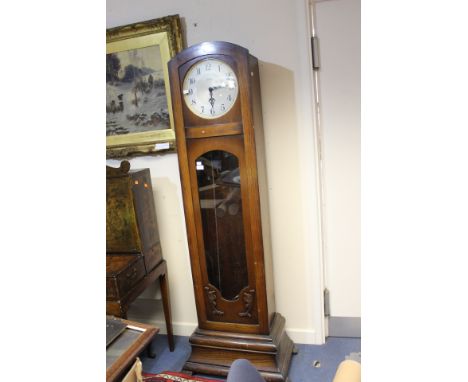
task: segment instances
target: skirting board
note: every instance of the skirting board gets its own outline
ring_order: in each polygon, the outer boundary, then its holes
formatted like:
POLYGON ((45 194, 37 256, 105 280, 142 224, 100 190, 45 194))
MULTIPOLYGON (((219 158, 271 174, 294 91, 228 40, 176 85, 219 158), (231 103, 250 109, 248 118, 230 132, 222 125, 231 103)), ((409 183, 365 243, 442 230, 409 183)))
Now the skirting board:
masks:
MULTIPOLYGON (((317 338, 315 330, 286 329, 287 333, 291 339, 295 344, 312 344, 317 345, 322 344, 321 340, 317 338)), ((197 323, 179 323, 173 321, 173 331, 174 335, 183 336, 191 336, 197 327, 197 323)), ((158 320, 140 317, 130 316, 129 314, 128 319, 156 326, 156 327, 160 328, 160 334, 166 334, 165 321, 158 320)))
MULTIPOLYGON (((128 319, 156 326, 160 329, 160 334, 166 334, 166 327, 162 308, 162 304, 160 300, 146 299, 139 298, 131 305, 128 314, 128 319)), ((294 343, 299 344, 311 344, 318 345, 323 343, 320 337, 314 329, 288 328, 288 322, 286 318, 286 332, 294 343)), ((174 320, 172 321, 174 335, 185 336, 191 336, 199 324, 196 322, 178 322, 174 320)))
MULTIPOLYGON (((137 298, 130 306, 128 311, 127 318, 131 320, 148 324, 158 327, 160 329, 159 334, 167 334, 166 325, 163 312, 162 301, 155 299, 149 299, 137 298)), ((181 336, 189 336, 193 333, 197 326, 197 322, 178 322, 172 317, 173 334, 181 336)))
MULTIPOLYGON (((189 337, 194 331, 197 327, 197 323, 186 323, 176 322, 172 321, 173 330, 173 334, 179 336, 185 336, 189 337)), ((166 325, 164 320, 160 320, 144 317, 132 316, 129 314, 127 319, 155 326, 159 328, 159 334, 167 334, 166 325)))
POLYGON ((288 328, 286 324, 286 331, 292 341, 296 344, 308 344, 317 345, 322 344, 321 337, 320 339, 315 330, 299 329, 288 328))
POLYGON ((333 337, 346 337, 361 338, 361 317, 328 317, 328 336, 333 337))

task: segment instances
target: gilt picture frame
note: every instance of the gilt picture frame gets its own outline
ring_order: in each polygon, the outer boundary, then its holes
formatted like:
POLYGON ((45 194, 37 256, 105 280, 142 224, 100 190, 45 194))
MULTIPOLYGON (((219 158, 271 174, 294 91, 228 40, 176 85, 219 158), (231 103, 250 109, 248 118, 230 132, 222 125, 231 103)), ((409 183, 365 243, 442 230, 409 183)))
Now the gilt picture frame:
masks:
POLYGON ((140 155, 169 152, 175 150, 175 135, 171 101, 167 62, 183 48, 180 18, 177 14, 165 17, 112 28, 106 30, 106 158, 119 158, 140 155))

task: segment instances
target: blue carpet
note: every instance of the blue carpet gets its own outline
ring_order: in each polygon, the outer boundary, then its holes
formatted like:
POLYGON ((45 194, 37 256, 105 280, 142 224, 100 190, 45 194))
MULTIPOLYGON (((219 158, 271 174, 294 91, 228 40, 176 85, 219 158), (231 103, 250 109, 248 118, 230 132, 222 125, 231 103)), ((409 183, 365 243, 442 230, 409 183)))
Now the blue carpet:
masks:
POLYGON ((335 373, 338 366, 349 354, 361 351, 361 342, 360 338, 343 338, 329 337, 324 345, 306 345, 300 344, 296 345, 299 351, 292 359, 289 373, 289 377, 292 382, 332 382, 335 373), (314 367, 314 361, 320 362, 320 367, 314 367))
MULTIPOLYGON (((360 353, 361 349, 361 342, 360 338, 341 338, 329 337, 324 345, 314 345, 296 344, 299 354, 293 355, 289 372, 289 377, 292 382, 332 382, 334 376, 339 363, 352 353, 360 353)), ((191 349, 188 341, 189 337, 179 336, 174 336, 175 344, 175 350, 171 353, 168 348, 167 337, 164 335, 158 335, 153 342, 152 347, 157 356, 153 359, 147 357, 145 353, 140 356, 143 363, 143 371, 149 373, 159 373, 166 370, 173 371, 180 371, 190 354, 191 349)), ((216 379, 211 376, 209 378, 216 379)))

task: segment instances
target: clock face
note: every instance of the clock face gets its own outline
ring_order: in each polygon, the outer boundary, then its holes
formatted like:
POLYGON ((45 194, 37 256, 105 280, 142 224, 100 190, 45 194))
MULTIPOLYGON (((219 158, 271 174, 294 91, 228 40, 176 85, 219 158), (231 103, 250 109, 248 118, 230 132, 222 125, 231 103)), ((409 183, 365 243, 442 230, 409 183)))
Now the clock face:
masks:
POLYGON ((233 106, 237 98, 239 90, 237 78, 233 70, 229 65, 222 61, 217 59, 205 59, 194 64, 188 71, 185 76, 183 83, 183 97, 187 106, 193 113, 202 118, 207 119, 212 119, 220 117, 226 114, 233 106))

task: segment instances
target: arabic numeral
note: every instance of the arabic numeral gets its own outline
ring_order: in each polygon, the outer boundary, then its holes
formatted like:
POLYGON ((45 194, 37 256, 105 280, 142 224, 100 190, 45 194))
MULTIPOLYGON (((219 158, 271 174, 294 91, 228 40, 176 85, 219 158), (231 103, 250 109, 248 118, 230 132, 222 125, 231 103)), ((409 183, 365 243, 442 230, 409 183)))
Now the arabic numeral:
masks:
POLYGON ((232 96, 229 94, 227 97, 228 102, 229 101, 232 101, 232 96))
POLYGON ((199 75, 201 74, 201 69, 202 68, 198 67, 196 72, 198 76, 199 75))
POLYGON ((211 70, 211 63, 207 63, 205 67, 206 72, 207 71, 211 70))
POLYGON ((224 104, 221 104, 221 107, 220 107, 222 111, 225 111, 226 109, 224 104))
POLYGON ((193 84, 195 84, 195 79, 194 78, 190 78, 190 82, 191 86, 193 84))
POLYGON ((192 99, 191 102, 192 105, 196 105, 196 100, 192 99))
POLYGON ((215 115, 215 112, 213 107, 211 110, 210 108, 210 113, 211 115, 215 115))
POLYGON ((201 113, 204 113, 204 107, 202 104, 201 109, 201 113))

